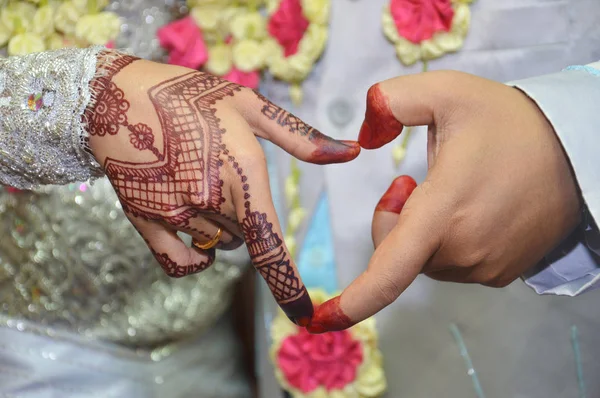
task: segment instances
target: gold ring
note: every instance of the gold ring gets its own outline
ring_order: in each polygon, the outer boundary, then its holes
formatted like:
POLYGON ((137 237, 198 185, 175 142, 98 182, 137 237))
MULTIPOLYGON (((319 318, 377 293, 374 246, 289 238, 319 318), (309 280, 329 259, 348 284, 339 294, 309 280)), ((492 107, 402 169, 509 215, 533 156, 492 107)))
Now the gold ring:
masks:
POLYGON ((193 240, 192 243, 196 248, 203 250, 207 250, 211 249, 216 246, 219 242, 222 235, 223 230, 219 227, 217 232, 215 236, 208 242, 203 244, 197 242, 197 241, 193 240))

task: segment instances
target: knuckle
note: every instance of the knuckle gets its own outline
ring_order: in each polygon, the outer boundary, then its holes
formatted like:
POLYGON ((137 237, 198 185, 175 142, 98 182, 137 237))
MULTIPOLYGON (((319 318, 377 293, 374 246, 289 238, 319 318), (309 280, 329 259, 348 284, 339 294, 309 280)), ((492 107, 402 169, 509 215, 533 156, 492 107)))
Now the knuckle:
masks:
POLYGON ((380 299, 380 304, 384 305, 388 305, 392 303, 401 295, 402 289, 392 276, 384 274, 376 276, 378 277, 375 280, 375 287, 377 292, 376 296, 380 299))

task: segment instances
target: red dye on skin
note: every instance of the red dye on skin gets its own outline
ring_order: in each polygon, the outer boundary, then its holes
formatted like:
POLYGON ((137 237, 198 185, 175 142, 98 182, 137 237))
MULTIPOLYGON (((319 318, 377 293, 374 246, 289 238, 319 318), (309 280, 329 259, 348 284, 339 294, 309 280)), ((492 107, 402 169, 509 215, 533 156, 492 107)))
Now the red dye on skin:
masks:
POLYGON ((382 91, 378 83, 368 91, 367 98, 367 108, 365 118, 359 134, 359 142, 362 147, 366 149, 374 149, 379 148, 393 140, 402 132, 403 126, 394 116, 389 105, 389 99, 382 91))
POLYGON ((355 141, 337 141, 325 136, 321 136, 314 139, 312 142, 317 145, 317 149, 310 156, 310 162, 316 164, 324 164, 343 163, 355 159, 360 153, 361 148, 359 143, 355 141))
POLYGON ((341 296, 338 296, 318 306, 315 312, 310 324, 307 329, 310 333, 317 334, 333 331, 345 330, 355 324, 343 311, 340 306, 340 300, 341 296))
POLYGON ((414 190, 418 186, 415 180, 409 176, 400 176, 395 179, 380 200, 376 208, 375 212, 381 211, 392 212, 398 214, 400 214, 406 202, 414 190))

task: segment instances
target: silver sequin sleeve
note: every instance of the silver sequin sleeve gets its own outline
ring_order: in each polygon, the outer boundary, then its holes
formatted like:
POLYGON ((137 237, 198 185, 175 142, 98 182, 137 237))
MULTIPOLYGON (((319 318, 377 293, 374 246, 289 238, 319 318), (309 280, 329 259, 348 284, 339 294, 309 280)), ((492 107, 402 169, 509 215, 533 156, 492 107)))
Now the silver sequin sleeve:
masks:
POLYGON ((92 47, 84 49, 66 49, 0 59, 0 183, 22 189, 30 189, 40 185, 52 184, 61 185, 101 176, 103 171, 85 145, 87 136, 82 118, 86 108, 94 98, 90 84, 96 73, 97 56, 103 47, 92 47))

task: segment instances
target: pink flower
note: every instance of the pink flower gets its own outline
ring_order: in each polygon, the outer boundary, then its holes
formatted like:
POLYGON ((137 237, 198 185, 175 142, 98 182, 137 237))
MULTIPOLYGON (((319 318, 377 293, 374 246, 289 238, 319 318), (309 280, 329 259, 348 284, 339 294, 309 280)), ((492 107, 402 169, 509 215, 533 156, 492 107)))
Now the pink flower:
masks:
POLYGON ((208 52, 200 29, 196 24, 192 17, 188 17, 175 21, 164 26, 158 30, 157 35, 161 46, 169 51, 169 56, 168 63, 195 69, 197 69, 207 61, 208 57, 208 52))
POLYGON ((419 44, 423 41, 432 38, 435 33, 442 31, 448 32, 451 28, 454 15, 454 11, 450 0, 391 0, 390 7, 391 14, 400 35, 414 44, 419 44))
POLYGON ((359 366, 363 360, 363 353, 361 342, 353 339, 347 330, 316 335, 309 334, 305 329, 299 329, 298 333, 288 337, 284 340, 277 354, 277 360, 279 367, 290 385, 304 393, 308 393, 322 386, 328 391, 336 389, 340 390, 355 380, 359 366))
POLYGON ((240 70, 235 67, 233 67, 228 74, 223 76, 224 79, 234 83, 254 89, 258 89, 260 82, 260 75, 258 71, 248 72, 244 72, 240 70))
POLYGON ((268 31, 279 43, 283 47, 285 58, 294 55, 298 50, 298 46, 300 41, 304 35, 310 23, 303 14, 303 12, 300 0, 282 0, 278 9, 271 17, 268 24, 268 31))
POLYGON ((113 41, 108 41, 110 42, 106 43, 105 47, 108 49, 114 49, 115 47, 115 42, 113 41))
POLYGON ((4 186, 5 190, 9 193, 14 194, 21 192, 22 191, 18 189, 13 187, 8 186, 4 186))

